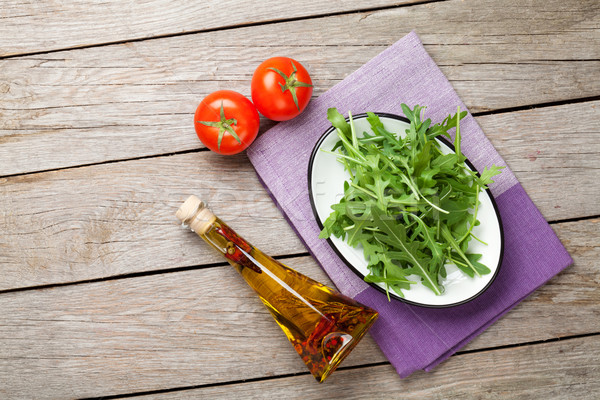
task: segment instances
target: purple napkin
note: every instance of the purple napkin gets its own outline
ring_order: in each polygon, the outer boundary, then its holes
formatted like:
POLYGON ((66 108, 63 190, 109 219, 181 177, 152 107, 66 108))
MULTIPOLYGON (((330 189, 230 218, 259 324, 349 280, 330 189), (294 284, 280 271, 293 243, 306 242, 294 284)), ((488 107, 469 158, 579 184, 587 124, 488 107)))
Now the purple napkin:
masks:
MULTIPOLYGON (((402 378, 420 369, 429 370, 450 356, 560 271, 572 263, 570 256, 510 170, 506 167, 490 188, 500 211, 504 229, 505 245, 503 262, 497 278, 486 292, 471 302, 451 308, 436 309, 413 306, 394 300, 388 302, 387 297, 356 276, 336 255, 326 240, 318 239, 319 229, 312 211, 308 195, 307 171, 310 154, 316 142, 330 125, 326 118, 327 108, 336 107, 344 114, 351 110, 354 115, 368 111, 402 114, 400 103, 426 105, 426 117, 440 123, 446 115, 456 112, 457 106, 466 109, 446 78, 426 52, 416 34, 412 32, 378 55, 331 89, 311 102, 303 114, 293 120, 277 125, 259 137, 247 152, 260 179, 293 228, 341 292, 377 310, 381 315, 370 333, 402 378)), ((462 150, 480 172, 486 165, 506 165, 470 113, 461 123, 462 150)))

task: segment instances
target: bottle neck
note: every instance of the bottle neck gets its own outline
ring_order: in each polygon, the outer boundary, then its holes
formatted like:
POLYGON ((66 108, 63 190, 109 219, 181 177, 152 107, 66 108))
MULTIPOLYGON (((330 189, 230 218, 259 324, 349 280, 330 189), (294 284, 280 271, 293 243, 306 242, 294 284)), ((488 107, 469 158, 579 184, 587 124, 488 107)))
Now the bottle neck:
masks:
POLYGON ((190 196, 179 209, 176 214, 183 224, 188 226, 210 245, 224 256, 232 265, 248 267, 256 272, 261 273, 260 269, 246 257, 252 250, 252 246, 239 236, 226 224, 214 215, 205 205, 200 199, 195 196, 190 196))
POLYGON ((205 205, 198 197, 192 195, 181 205, 176 214, 177 217, 183 224, 188 226, 199 235, 202 236, 207 232, 217 219, 216 217, 205 205))

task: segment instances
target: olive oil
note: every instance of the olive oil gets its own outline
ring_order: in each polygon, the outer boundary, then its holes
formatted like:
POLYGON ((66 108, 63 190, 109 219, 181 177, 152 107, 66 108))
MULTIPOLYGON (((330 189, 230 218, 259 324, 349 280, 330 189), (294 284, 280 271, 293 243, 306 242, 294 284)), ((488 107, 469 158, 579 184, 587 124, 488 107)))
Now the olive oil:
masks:
POLYGON ((178 211, 176 216, 225 257, 259 296, 318 382, 323 382, 337 367, 356 345, 378 317, 377 312, 334 290, 280 263, 252 246, 212 213, 196 196, 190 196, 178 211))

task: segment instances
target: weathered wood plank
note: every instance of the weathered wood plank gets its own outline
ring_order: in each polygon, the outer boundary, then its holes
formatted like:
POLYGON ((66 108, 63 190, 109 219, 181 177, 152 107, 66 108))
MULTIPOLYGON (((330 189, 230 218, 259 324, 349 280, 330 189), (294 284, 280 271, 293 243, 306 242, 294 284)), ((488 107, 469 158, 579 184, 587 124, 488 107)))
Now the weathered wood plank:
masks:
MULTIPOLYGON (((258 181, 245 155, 222 157, 211 152, 194 153, 106 164, 0 179, 0 249, 0 289, 73 281, 144 271, 216 262, 220 260, 214 253, 201 251, 200 244, 188 239, 175 222, 174 212, 189 194, 194 193, 210 201, 214 211, 257 246, 272 255, 292 254, 306 251, 280 214, 258 181)), ((594 163, 594 157, 571 156, 574 154, 600 154, 600 116, 599 101, 478 118, 492 140, 523 182, 529 194, 548 220, 600 215, 600 185, 600 171, 594 163), (534 127, 524 133, 523 126, 534 127)))
MULTIPOLYGON (((217 267, 93 283, 0 294, 0 309, 4 311, 0 334, 3 339, 0 354, 0 397, 25 398, 44 398, 98 396, 180 387, 305 372, 305 367, 258 298, 230 266, 217 267)), ((600 286, 598 281, 600 252, 595 235, 600 219, 556 225, 557 232, 575 259, 575 264, 556 277, 509 313, 468 346, 470 350, 600 332, 600 286)), ((547 363, 549 358, 571 371, 580 361, 591 379, 596 355, 592 339, 588 338, 586 342, 591 359, 571 359, 575 350, 557 354, 554 350, 515 356, 503 351, 492 351, 451 360, 440 365, 434 375, 418 374, 403 383, 433 390, 452 377, 463 388, 470 381, 475 366, 481 369, 477 382, 499 379, 504 374, 491 367, 522 363, 522 367, 547 363)), ((348 366, 382 362, 386 360, 371 338, 367 337, 342 365, 348 366)), ((288 265, 323 282, 330 282, 324 273, 309 256, 285 260, 288 265)), ((385 373, 375 372, 371 379, 401 380, 385 366, 385 373)), ((345 387, 345 371, 333 375, 330 387, 345 387)), ((298 382, 313 383, 312 378, 304 375, 298 382)), ((494 384, 505 384, 509 381, 500 380, 494 384)))
POLYGON ((545 216, 550 219, 559 219, 574 218, 600 214, 600 202, 596 201, 600 193, 600 170, 598 166, 600 150, 600 101, 574 104, 502 114, 478 117, 477 121, 499 152, 505 159, 514 173, 545 216), (589 198, 582 192, 594 192, 589 198))
POLYGON ((418 0, 364 0, 360 2, 350 2, 342 0, 312 0, 297 2, 270 0, 255 2, 228 0, 196 2, 155 0, 104 1, 100 2, 72 1, 39 1, 5 0, 0 13, 0 57, 25 53, 38 52, 147 38, 221 28, 232 28, 240 25, 262 23, 285 19, 301 18, 382 7, 414 3, 418 0))
POLYGON ((139 271, 222 262, 221 256, 205 250, 199 241, 191 240, 175 218, 175 212, 189 194, 195 193, 213 205, 214 211, 232 224, 244 236, 255 239, 255 245, 274 255, 300 253, 306 250, 281 215, 259 182, 245 155, 223 157, 211 152, 196 153, 26 175, 7 179, 0 185, 2 235, 0 241, 1 288, 6 288, 101 277, 139 271))
POLYGON ((289 55, 305 63, 314 78, 315 95, 319 95, 414 28, 424 41, 427 49, 473 112, 593 96, 600 94, 600 14, 595 1, 531 1, 528 7, 522 7, 511 0, 472 3, 457 0, 401 8, 221 31, 10 59, 0 61, 0 176, 113 160, 183 151, 202 147, 193 130, 193 113, 201 98, 217 89, 232 89, 248 95, 252 72, 261 61, 272 55, 289 55))
POLYGON ((156 399, 165 400, 206 398, 215 399, 251 399, 278 398, 310 400, 331 399, 383 399, 400 398, 408 400, 435 399, 464 399, 468 398, 485 399, 596 399, 600 388, 600 339, 596 337, 586 338, 481 353, 460 355, 453 358, 442 368, 432 373, 419 373, 405 380, 400 380, 391 366, 387 365, 341 371, 336 372, 324 385, 311 385, 307 376, 302 376, 181 391, 135 397, 135 399, 156 399))
POLYGON ((574 264, 529 297, 527 301, 514 309, 503 319, 486 331, 485 336, 478 337, 464 348, 468 350, 491 347, 490 343, 497 345, 505 345, 517 342, 526 342, 531 340, 524 328, 536 330, 542 337, 553 338, 565 336, 558 331, 564 329, 575 329, 567 335, 577 335, 576 331, 582 332, 587 329, 591 332, 600 332, 600 305, 597 299, 600 298, 600 262, 596 260, 600 251, 599 242, 600 218, 585 221, 564 223, 553 225, 554 230, 573 258, 574 264), (571 310, 571 315, 567 312, 557 319, 555 313, 563 306, 568 305, 571 310), (563 325, 558 330, 553 325, 563 325), (506 319, 512 322, 503 321, 506 319), (587 328, 582 327, 588 324, 587 328))

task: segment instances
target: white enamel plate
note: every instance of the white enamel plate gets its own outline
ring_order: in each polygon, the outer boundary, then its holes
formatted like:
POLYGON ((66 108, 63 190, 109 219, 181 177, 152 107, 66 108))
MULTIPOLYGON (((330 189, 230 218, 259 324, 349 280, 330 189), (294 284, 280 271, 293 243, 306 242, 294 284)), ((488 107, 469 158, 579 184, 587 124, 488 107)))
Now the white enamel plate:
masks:
MULTIPOLYGON (((501 264, 504 244, 501 221, 497 207, 489 190, 480 192, 480 204, 477 217, 481 224, 473 229, 473 234, 488 245, 484 245, 476 240, 469 241, 468 253, 483 254, 479 261, 491 270, 489 274, 472 278, 466 275, 452 264, 446 264, 447 276, 442 282, 445 290, 441 295, 437 295, 420 283, 419 277, 412 276, 418 283, 411 286, 410 290, 404 290, 404 299, 390 290, 390 297, 415 305, 430 307, 448 307, 462 304, 473 299, 485 291, 495 279, 501 264)), ((313 150, 309 164, 308 179, 310 201, 317 221, 322 230, 323 224, 332 211, 331 206, 338 203, 344 194, 343 184, 350 176, 334 155, 320 150, 331 150, 338 141, 336 130, 332 127, 323 134, 313 150)), ((369 272, 361 245, 355 248, 348 245, 344 240, 331 236, 329 243, 343 261, 358 275, 363 279, 369 272)), ((405 118, 396 115, 377 113, 388 131, 403 135, 409 124, 405 118)), ((365 131, 372 132, 366 119, 366 115, 362 114, 353 118, 357 134, 365 131)), ((454 152, 453 146, 444 140, 439 140, 443 153, 454 152)), ((370 285, 385 293, 386 289, 384 283, 370 283, 370 285)), ((476 170, 468 160, 466 164, 470 169, 476 170)))

